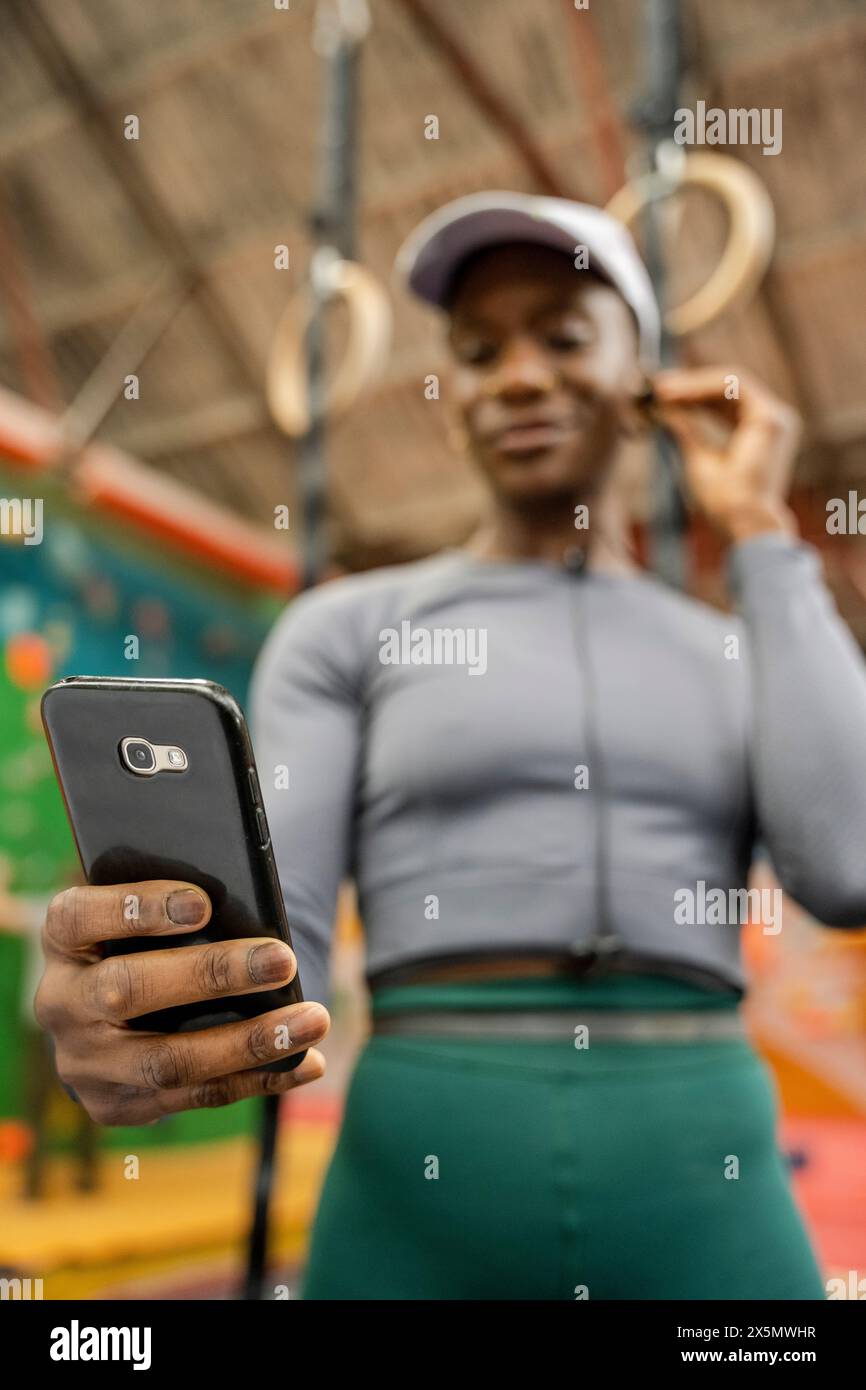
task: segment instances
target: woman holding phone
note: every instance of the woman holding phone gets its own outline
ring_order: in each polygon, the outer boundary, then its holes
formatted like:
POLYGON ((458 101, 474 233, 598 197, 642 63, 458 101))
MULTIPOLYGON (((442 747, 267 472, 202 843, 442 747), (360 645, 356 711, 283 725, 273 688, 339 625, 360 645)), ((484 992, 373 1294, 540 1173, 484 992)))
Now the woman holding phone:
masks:
MULTIPOLYGON (((783 887, 822 922, 840 928, 866 922, 866 668, 785 501, 799 430, 794 411, 739 369, 657 370, 658 316, 648 279, 627 232, 599 210, 561 200, 494 192, 450 203, 416 229, 397 262, 411 289, 443 312, 451 363, 447 394, 488 491, 484 517, 466 544, 421 561, 335 581, 296 600, 273 630, 258 663, 251 706, 257 760, 306 999, 326 999, 329 939, 339 882, 354 876, 365 930, 374 1029, 358 1060, 313 1234, 304 1295, 311 1298, 818 1298, 824 1290, 775 1142, 776 1101, 768 1072, 742 1033, 739 928, 750 916, 773 934, 784 927, 775 904, 745 895, 755 846, 765 844, 783 887), (720 614, 644 574, 630 556, 616 477, 623 442, 644 426, 650 377, 655 415, 680 442, 687 495, 724 541, 735 616, 720 614)), ((128 1050, 122 1022, 130 1004, 98 948, 115 924, 116 890, 84 888, 52 904, 45 930, 49 962, 36 1005, 56 1041, 59 1072, 103 1123, 140 1123, 169 1111, 292 1086, 321 1073, 315 1049, 295 1074, 257 1073, 250 1055, 215 1056, 208 1038, 160 1039, 161 1068, 128 1050)), ((159 953, 129 957, 132 992, 188 991, 207 974, 181 960, 157 977, 159 953)), ((143 885, 145 930, 165 931, 166 902, 186 910, 190 885, 143 885)), ((260 987, 245 951, 224 958, 232 989, 260 987)), ((328 1026, 323 1007, 309 1010, 293 1037, 308 1047, 328 1026)), ((295 970, 289 952, 272 969, 295 970)))

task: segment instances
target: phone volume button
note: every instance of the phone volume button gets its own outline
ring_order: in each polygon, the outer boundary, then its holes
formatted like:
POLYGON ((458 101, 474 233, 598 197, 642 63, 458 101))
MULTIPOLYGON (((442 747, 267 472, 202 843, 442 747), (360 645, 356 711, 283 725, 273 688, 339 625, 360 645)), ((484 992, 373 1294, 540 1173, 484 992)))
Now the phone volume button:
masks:
POLYGON ((250 767, 248 770, 248 780, 253 801, 256 805, 260 805, 262 800, 261 795, 260 788, 255 768, 250 767))
POLYGON ((269 834, 267 822, 265 814, 261 806, 256 806, 256 820, 258 831, 260 848, 267 849, 269 844, 269 834))

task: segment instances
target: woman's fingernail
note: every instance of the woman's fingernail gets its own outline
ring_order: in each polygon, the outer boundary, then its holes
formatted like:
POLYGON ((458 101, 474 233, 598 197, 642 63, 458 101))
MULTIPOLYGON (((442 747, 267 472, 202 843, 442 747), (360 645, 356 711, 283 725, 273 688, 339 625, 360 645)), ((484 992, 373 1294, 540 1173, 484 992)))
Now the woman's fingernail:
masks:
POLYGON ((289 1033, 292 1043, 299 1044, 304 1044, 315 1041, 321 1037, 325 1029, 326 1019, 324 1012, 321 1007, 314 1005, 304 1008, 286 1020, 289 1033))
POLYGON ((203 896, 194 890, 188 889, 174 892, 168 896, 166 904, 166 912, 170 921, 177 925, 197 925, 204 922, 207 911, 207 905, 203 896))
POLYGON ((290 977, 292 966, 292 956, 288 948, 279 942, 256 946, 251 952, 248 963, 249 976, 256 983, 270 983, 286 980, 290 977))

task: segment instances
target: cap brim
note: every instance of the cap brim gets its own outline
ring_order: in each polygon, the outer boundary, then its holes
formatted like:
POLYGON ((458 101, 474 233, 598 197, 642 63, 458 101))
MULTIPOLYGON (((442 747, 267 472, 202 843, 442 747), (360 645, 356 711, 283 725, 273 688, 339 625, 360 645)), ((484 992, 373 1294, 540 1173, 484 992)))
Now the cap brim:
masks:
POLYGON ((577 249, 573 234, 561 227, 517 209, 491 208, 467 213, 412 244, 411 237, 398 254, 395 268, 415 294, 433 305, 446 308, 451 287, 461 263, 471 254, 482 249, 509 242, 523 242, 551 247, 573 256, 577 249))

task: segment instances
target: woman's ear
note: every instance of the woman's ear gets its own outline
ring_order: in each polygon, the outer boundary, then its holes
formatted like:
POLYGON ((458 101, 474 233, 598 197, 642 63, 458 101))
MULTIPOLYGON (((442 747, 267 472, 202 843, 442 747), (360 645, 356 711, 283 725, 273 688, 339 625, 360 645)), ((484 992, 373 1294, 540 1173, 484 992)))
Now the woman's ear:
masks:
POLYGON ((630 374, 623 394, 620 411, 621 432, 631 439, 653 431, 654 422, 650 408, 653 400, 653 391, 651 379, 636 362, 634 371, 630 374))

